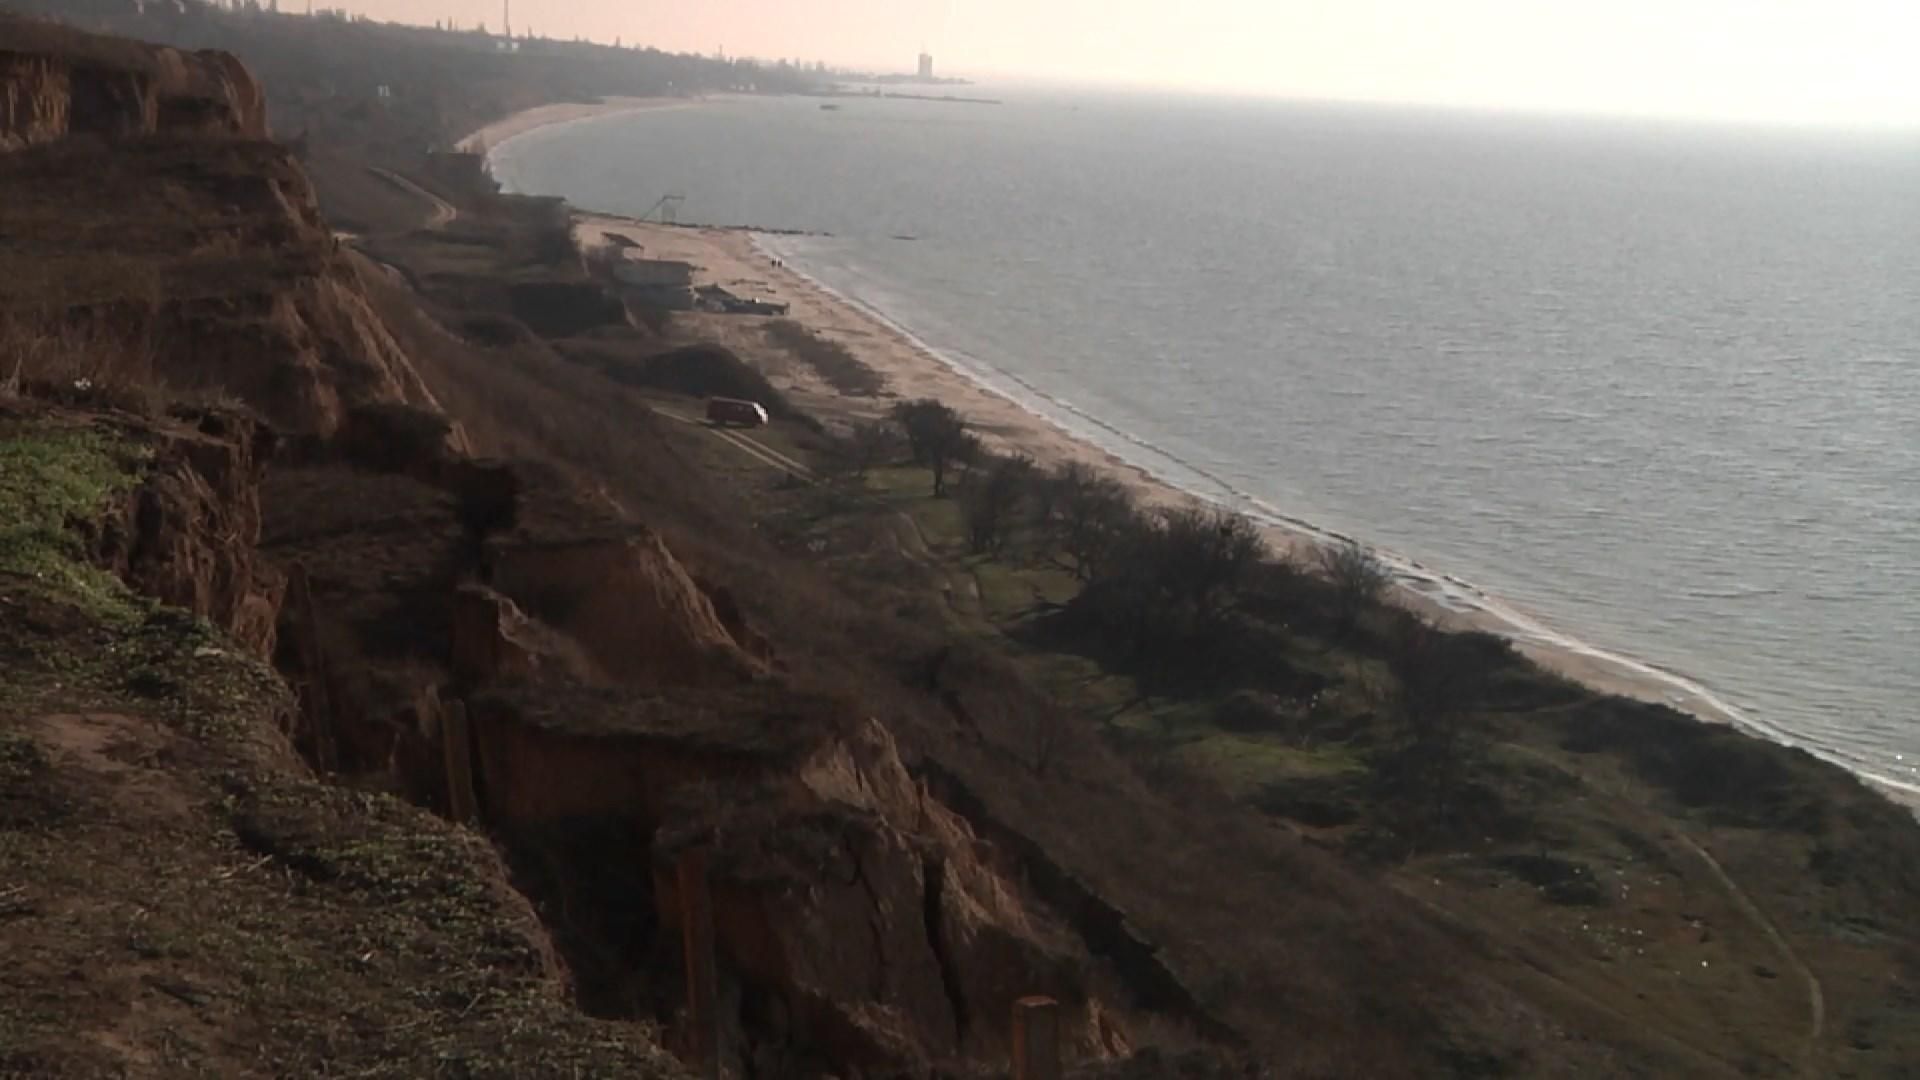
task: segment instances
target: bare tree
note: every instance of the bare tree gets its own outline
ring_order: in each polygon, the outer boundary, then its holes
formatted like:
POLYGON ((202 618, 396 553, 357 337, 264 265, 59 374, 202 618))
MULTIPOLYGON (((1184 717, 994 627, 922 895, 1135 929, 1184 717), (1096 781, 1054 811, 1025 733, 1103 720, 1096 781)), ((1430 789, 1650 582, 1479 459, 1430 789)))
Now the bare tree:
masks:
POLYGON ((845 472, 863 481, 874 468, 891 461, 899 446, 898 436, 891 427, 883 423, 865 422, 856 425, 841 443, 837 455, 845 472))
POLYGON ((1386 773, 1397 788, 1395 792, 1427 827, 1449 824, 1468 771, 1468 719, 1485 694, 1489 670, 1485 654, 1477 651, 1466 636, 1449 633, 1407 612, 1395 625, 1388 639, 1386 660, 1394 681, 1386 701, 1402 726, 1402 744, 1385 758, 1386 773))
POLYGON ((1211 666, 1218 658, 1219 632, 1261 556, 1260 536, 1248 519, 1221 509, 1187 509, 1168 512, 1147 520, 1135 515, 1113 535, 1113 544, 1072 605, 1080 620, 1110 644, 1124 650, 1129 663, 1149 664, 1158 671, 1191 674, 1211 666))
POLYGON ((1085 583, 1104 573, 1120 549, 1125 537, 1141 528, 1140 518, 1123 486, 1079 463, 1070 463, 1050 477, 1048 498, 1050 529, 1062 554, 1068 559, 1075 576, 1085 583))
POLYGON ((1235 594, 1262 554, 1263 545, 1256 527, 1247 517, 1221 508, 1187 508, 1165 512, 1160 529, 1156 570, 1172 598, 1183 607, 1195 626, 1211 625, 1231 603, 1235 594))
POLYGON ((1033 493, 1037 471, 1033 458, 1021 456, 990 458, 979 476, 970 479, 961 496, 961 509, 966 521, 970 549, 977 554, 998 554, 1004 550, 1021 518, 1021 506, 1033 493))
POLYGON ((1460 635, 1451 634, 1410 613, 1406 613, 1389 638, 1386 660, 1395 679, 1394 710, 1420 739, 1433 740, 1447 737, 1432 730, 1469 709, 1484 691, 1487 674, 1487 663, 1463 645, 1460 635))
POLYGON ((1335 589, 1338 620, 1343 632, 1352 631, 1361 613, 1378 602, 1391 580, 1391 572, 1374 552, 1351 540, 1343 540, 1337 543, 1321 547, 1317 556, 1320 569, 1335 589))
POLYGON ((937 497, 946 495, 946 481, 950 468, 957 463, 964 463, 978 453, 979 442, 967 429, 965 421, 956 411, 933 399, 921 399, 896 406, 892 414, 906 433, 915 462, 930 469, 933 475, 933 494, 937 497))

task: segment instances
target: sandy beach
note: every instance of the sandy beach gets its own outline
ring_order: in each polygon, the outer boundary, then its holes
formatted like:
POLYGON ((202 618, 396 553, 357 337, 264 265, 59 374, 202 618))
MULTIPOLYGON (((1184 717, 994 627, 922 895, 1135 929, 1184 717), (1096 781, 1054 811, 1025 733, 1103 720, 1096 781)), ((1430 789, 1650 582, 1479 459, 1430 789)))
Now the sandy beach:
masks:
POLYGON ((455 148, 464 153, 488 153, 514 137, 542 128, 628 112, 683 107, 716 103, 725 99, 721 97, 614 97, 591 103, 579 102, 556 103, 522 111, 500 119, 459 140, 455 148))
MULTIPOLYGON (((633 243, 627 257, 684 261, 695 267, 696 284, 719 284, 738 294, 788 303, 789 317, 824 338, 838 342, 885 379, 886 389, 876 397, 844 396, 765 340, 764 317, 692 313, 676 316, 686 336, 716 341, 755 363, 802 408, 837 426, 881 417, 899 400, 935 397, 964 415, 989 447, 1002 453, 1022 453, 1051 468, 1079 461, 1117 478, 1148 506, 1190 505, 1202 500, 1039 415, 959 369, 912 337, 775 258, 748 230, 663 225, 581 210, 576 216, 577 241, 584 247, 603 243, 610 232, 633 243)), ((1735 707, 1696 682, 1637 659, 1593 647, 1457 579, 1387 552, 1380 553, 1395 572, 1399 602, 1449 628, 1484 630, 1512 639, 1520 650, 1549 669, 1597 690, 1670 706, 1710 722, 1733 724, 1767 735, 1735 707)), ((693 105, 680 99, 631 99, 597 106, 555 106, 517 115, 475 134, 481 145, 497 146, 499 140, 543 126, 633 109, 693 105)), ((1271 523, 1265 531, 1274 548, 1308 558, 1316 546, 1340 537, 1305 521, 1271 523)), ((1920 794, 1883 786, 1895 800, 1920 808, 1920 794)))

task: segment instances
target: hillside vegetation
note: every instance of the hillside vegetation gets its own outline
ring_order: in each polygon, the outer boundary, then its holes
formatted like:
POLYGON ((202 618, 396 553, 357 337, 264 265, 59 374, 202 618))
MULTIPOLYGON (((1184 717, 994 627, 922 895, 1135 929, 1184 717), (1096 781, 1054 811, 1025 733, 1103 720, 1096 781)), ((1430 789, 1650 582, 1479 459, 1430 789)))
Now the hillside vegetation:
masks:
MULTIPOLYGON (((934 402, 902 402, 800 328, 771 323, 736 354, 700 341, 701 320, 641 311, 575 252, 567 207, 495 192, 475 158, 427 151, 479 109, 542 101, 584 86, 471 48, 469 36, 203 11, 142 17, 102 2, 87 18, 179 44, 226 42, 281 101, 326 101, 376 57, 402 54, 443 94, 312 125, 311 171, 246 120, 252 75, 216 56, 191 61, 221 79, 147 83, 154 123, 0 132, 0 256, 44 269, 0 278, 0 1071, 60 1075, 674 1076, 699 1055, 681 949, 689 916, 714 929, 719 1062, 731 1077, 1006 1076, 1016 997, 1054 997, 1074 1076, 1894 1076, 1920 1057, 1920 826, 1849 776, 1803 754, 1555 679, 1489 636, 1445 634, 1390 603, 1363 551, 1338 548, 1310 564, 1277 559, 1231 514, 1143 509, 1097 476, 988 454, 966 418, 934 402), (744 434, 698 423, 703 393, 767 393, 794 357, 877 407, 869 426, 841 431, 778 402, 771 427, 744 434), (321 207, 350 207, 356 236, 343 242, 321 207)), ((145 72, 175 65, 164 52, 0 20, 0 41, 40 41, 33 62, 0 64, 7 88, 56 69, 145 72)), ((660 76, 665 58, 600 49, 574 74, 601 93, 660 76)))

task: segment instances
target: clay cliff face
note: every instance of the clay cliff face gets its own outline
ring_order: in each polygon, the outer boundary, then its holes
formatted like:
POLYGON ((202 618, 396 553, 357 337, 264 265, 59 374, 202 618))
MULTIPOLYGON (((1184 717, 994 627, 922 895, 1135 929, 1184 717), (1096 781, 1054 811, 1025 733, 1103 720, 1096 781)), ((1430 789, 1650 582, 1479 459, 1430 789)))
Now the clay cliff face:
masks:
POLYGON ((607 677, 624 685, 649 688, 727 685, 759 674, 762 665, 738 646, 710 600, 654 533, 642 530, 621 539, 553 544, 514 544, 497 546, 491 558, 493 587, 573 639, 607 677))
MULTIPOLYGON (((652 839, 654 912, 670 943, 683 914, 674 868, 677 852, 696 845, 710 853, 712 905, 724 977, 738 1003, 727 1010, 728 1044, 760 1075, 807 1075, 806 1061, 887 1073, 938 1061, 1004 1060, 1010 1001, 1030 993, 1049 993, 1065 1005, 1066 1037, 1076 1060, 1099 1059, 1126 1051, 1125 1021, 1095 991, 1097 966, 1074 935, 1007 874, 997 853, 961 817, 910 776, 887 729, 876 720, 853 720, 858 704, 763 682, 755 690, 683 690, 670 697, 637 696, 628 688, 585 689, 520 683, 480 694, 470 704, 476 778, 488 824, 508 836, 595 832, 619 822, 652 839)), ((595 854, 592 861, 645 859, 638 848, 595 854)), ((524 670, 517 654, 508 653, 503 678, 524 670)))
POLYGON ((257 551, 261 522, 260 484, 275 443, 272 434, 244 413, 222 409, 184 409, 161 417, 140 417, 118 412, 94 412, 0 396, 0 428, 8 439, 28 425, 46 432, 103 435, 113 442, 127 482, 90 517, 69 524, 82 537, 85 560, 115 575, 135 594, 198 616, 260 658, 271 656, 286 580, 257 551))
POLYGON ((268 136, 264 95, 256 79, 233 56, 218 52, 183 53, 171 48, 116 45, 106 55, 79 36, 52 27, 8 21, 6 46, 0 46, 0 152, 82 135, 122 138, 171 133, 264 139, 268 136))
POLYGON ((208 411, 159 427, 151 439, 153 467, 126 503, 123 514, 103 538, 97 558, 140 593, 200 615, 260 656, 271 656, 285 583, 283 576, 256 554, 261 522, 259 487, 274 438, 256 422, 239 414, 208 411))
POLYGON ((229 393, 258 410, 282 432, 332 436, 355 408, 405 403, 438 412, 437 404, 368 302, 352 267, 322 216, 309 180, 287 150, 269 142, 262 88, 230 55, 141 46, 0 15, 0 236, 0 321, 49 340, 73 342, 61 364, 26 377, 132 382, 178 394, 229 393))

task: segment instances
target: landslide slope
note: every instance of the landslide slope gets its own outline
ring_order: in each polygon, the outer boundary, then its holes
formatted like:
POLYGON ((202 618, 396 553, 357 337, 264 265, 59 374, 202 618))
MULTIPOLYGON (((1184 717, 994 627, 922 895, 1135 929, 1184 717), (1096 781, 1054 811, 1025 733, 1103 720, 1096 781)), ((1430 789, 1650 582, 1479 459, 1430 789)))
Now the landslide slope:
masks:
POLYGON ((288 151, 267 141, 263 92, 245 68, 225 53, 188 53, 88 35, 0 14, 0 263, 0 336, 13 360, 0 379, 68 386, 77 382, 135 397, 232 394, 254 406, 283 431, 332 435, 356 406, 399 401, 434 408, 431 397, 367 303, 356 277, 318 211, 311 185, 288 151))
POLYGON ((147 580, 233 584, 260 604, 276 594, 270 574, 256 575, 234 559, 251 545, 260 462, 250 421, 216 412, 157 420, 0 403, 0 868, 0 1075, 678 1076, 643 1025, 592 1022, 571 1009, 563 974, 531 909, 509 886, 499 857, 481 837, 397 800, 318 782, 285 737, 294 696, 259 655, 266 642, 237 640, 229 631, 256 625, 257 605, 165 606, 135 592, 106 568, 116 563, 144 568, 147 580))

